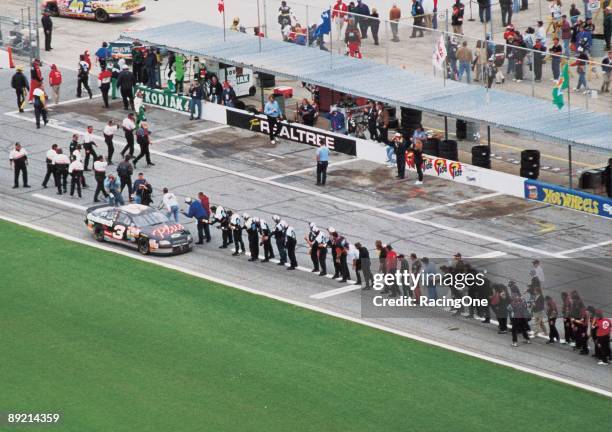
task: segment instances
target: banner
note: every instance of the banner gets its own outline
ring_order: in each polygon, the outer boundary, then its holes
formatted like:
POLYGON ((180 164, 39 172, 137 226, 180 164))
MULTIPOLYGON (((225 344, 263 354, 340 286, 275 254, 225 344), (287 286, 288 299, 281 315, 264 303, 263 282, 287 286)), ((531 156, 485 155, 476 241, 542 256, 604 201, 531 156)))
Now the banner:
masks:
MULTIPOLYGON (((356 155, 356 142, 354 138, 325 132, 319 129, 311 128, 298 123, 291 123, 283 121, 278 123, 278 137, 292 141, 317 147, 325 142, 331 151, 332 150, 354 156, 356 155)), ((227 109, 227 123, 228 125, 261 133, 269 134, 269 124, 265 115, 257 115, 243 111, 232 109, 227 109)))
POLYGON ((136 86, 136 91, 142 91, 143 95, 143 101, 145 105, 152 105, 168 109, 185 112, 189 112, 189 106, 190 98, 185 96, 180 96, 167 90, 152 89, 145 86, 136 86))
POLYGON ((527 179, 524 186, 524 194, 525 198, 553 205, 607 218, 612 218, 612 199, 603 196, 595 195, 580 191, 565 188, 557 185, 547 184, 533 180, 527 179))

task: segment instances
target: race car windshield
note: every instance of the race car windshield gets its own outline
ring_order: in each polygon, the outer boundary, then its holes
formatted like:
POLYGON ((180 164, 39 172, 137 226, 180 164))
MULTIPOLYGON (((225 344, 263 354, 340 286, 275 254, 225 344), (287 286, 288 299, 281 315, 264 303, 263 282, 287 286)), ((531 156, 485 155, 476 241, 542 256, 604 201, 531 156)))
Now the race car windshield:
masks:
POLYGON ((139 227, 148 226, 152 226, 171 222, 163 213, 156 211, 149 212, 133 216, 132 216, 134 224, 139 227))

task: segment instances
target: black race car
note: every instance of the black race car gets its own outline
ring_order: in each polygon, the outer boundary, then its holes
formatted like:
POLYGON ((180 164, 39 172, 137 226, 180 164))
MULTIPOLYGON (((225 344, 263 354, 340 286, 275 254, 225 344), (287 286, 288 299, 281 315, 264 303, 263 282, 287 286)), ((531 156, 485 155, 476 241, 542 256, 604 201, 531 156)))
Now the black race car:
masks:
POLYGON ((181 224, 171 222, 166 215, 159 211, 147 206, 136 204, 132 204, 116 207, 105 204, 87 208, 85 222, 89 230, 93 232, 94 237, 100 242, 107 241, 115 242, 137 248, 139 252, 145 255, 150 254, 170 255, 188 252, 193 249, 193 237, 181 224))

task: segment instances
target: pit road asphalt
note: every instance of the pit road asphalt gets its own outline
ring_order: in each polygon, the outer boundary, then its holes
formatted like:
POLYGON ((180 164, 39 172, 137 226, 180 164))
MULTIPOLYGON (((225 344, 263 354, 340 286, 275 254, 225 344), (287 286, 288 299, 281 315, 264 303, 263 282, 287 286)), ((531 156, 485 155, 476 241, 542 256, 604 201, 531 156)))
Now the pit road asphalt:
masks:
MULTIPOLYGON (((276 213, 293 225, 301 238, 312 220, 320 227, 333 226, 352 242, 360 241, 372 250, 374 240, 379 239, 406 254, 414 252, 421 256, 449 258, 457 251, 470 258, 492 253, 496 258, 471 261, 480 265, 495 267, 495 276, 517 279, 523 292, 529 277, 528 260, 518 258, 545 257, 546 291, 558 299, 559 292, 580 285, 584 301, 612 313, 610 294, 611 245, 592 246, 611 239, 610 220, 502 195, 454 205, 458 202, 488 195, 489 191, 426 176, 424 185, 414 186, 414 174, 404 181, 395 180, 393 169, 332 153, 328 184, 324 189, 314 185, 314 148, 283 141, 274 147, 263 136, 203 121, 191 122, 181 114, 151 108, 147 114, 153 134, 152 158, 157 166, 145 169, 142 162, 136 171, 143 171, 154 187, 155 206, 161 201, 161 188, 166 186, 181 199, 202 190, 209 195, 213 203, 271 221, 271 216, 276 213), (583 265, 579 273, 569 267, 579 259, 583 265), (570 254, 565 252, 583 247, 590 247, 570 254)), ((66 150, 73 130, 81 132, 91 123, 97 136, 108 119, 122 120, 125 115, 119 100, 113 102, 110 110, 104 110, 100 98, 51 107, 51 124, 37 132, 33 123, 33 113, 15 114, 14 94, 9 85, 11 71, 0 71, 0 107, 5 114, 0 116, 1 146, 5 162, 0 165, 0 214, 93 242, 83 223, 83 208, 92 205, 93 188, 87 189, 82 200, 55 195, 55 188, 44 189, 40 186, 45 170, 45 154, 52 143, 57 143, 66 150), (6 160, 15 141, 20 141, 28 151, 31 189, 12 189, 12 173, 6 160)), ((536 339, 532 345, 510 346, 510 335, 498 335, 495 326, 480 324, 478 320, 450 317, 448 312, 410 309, 404 318, 368 318, 373 322, 610 391, 612 387, 609 368, 598 367, 593 359, 573 353, 568 346, 544 346, 544 339, 536 339)), ((327 278, 322 278, 307 271, 289 272, 271 263, 248 263, 245 256, 231 257, 231 249, 219 250, 220 233, 213 228, 213 241, 189 254, 159 259, 276 295, 356 317, 361 317, 361 290, 353 290, 321 298, 321 293, 347 286, 327 278)), ((67 71, 65 75, 64 99, 74 98, 74 76, 67 71)), ((304 241, 298 241, 298 260, 301 266, 311 269, 304 241)), ((195 233, 195 225, 184 218, 180 221, 195 233)), ((97 142, 102 154, 106 154, 104 143, 100 138, 97 142)), ((118 134, 115 146, 120 149, 124 138, 118 134)), ((88 184, 95 182, 88 172, 88 184)))

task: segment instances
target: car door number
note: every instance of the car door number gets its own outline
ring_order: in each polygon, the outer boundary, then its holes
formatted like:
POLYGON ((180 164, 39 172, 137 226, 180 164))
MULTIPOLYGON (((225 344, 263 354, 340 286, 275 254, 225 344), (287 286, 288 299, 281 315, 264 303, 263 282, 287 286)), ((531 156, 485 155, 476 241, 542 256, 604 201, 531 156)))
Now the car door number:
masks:
POLYGON ((121 240, 123 240, 124 235, 126 228, 125 226, 121 225, 120 225, 115 226, 115 227, 112 235, 114 239, 121 240))

